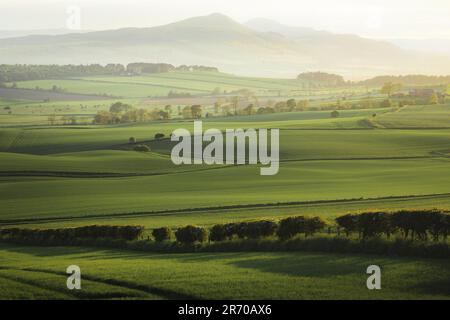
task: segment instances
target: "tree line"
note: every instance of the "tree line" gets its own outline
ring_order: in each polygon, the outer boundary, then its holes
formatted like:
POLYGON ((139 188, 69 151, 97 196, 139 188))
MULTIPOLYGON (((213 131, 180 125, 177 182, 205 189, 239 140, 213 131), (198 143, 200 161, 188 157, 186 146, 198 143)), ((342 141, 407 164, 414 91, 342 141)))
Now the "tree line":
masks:
POLYGON ((0 229, 0 238, 9 241, 23 243, 34 243, 38 244, 50 241, 65 244, 69 244, 77 239, 88 238, 103 238, 129 240, 127 241, 138 239, 144 230, 144 226, 122 226, 100 225, 92 225, 88 226, 69 228, 43 229, 13 228, 0 229))
POLYGON ((382 86, 386 83, 397 83, 406 86, 412 86, 435 85, 448 85, 450 82, 450 75, 444 76, 422 75, 402 75, 398 76, 388 75, 383 76, 379 76, 359 82, 358 84, 362 85, 373 86, 382 86))
POLYGON ((319 217, 293 216, 276 221, 266 220, 221 224, 217 224, 208 229, 191 225, 179 228, 174 232, 168 227, 154 229, 152 233, 156 241, 164 241, 172 239, 173 234, 178 242, 188 244, 199 242, 211 241, 215 242, 236 239, 260 239, 277 235, 280 240, 288 240, 300 234, 309 237, 326 228, 329 234, 334 226, 338 235, 343 233, 348 237, 357 232, 359 239, 377 238, 385 234, 388 239, 394 234, 398 233, 405 239, 427 241, 431 238, 435 241, 441 240, 446 241, 450 231, 450 213, 434 209, 424 209, 422 210, 402 210, 394 212, 384 212, 378 211, 355 214, 348 214, 340 216, 335 219, 336 225, 332 226, 319 217))
POLYGON ((219 72, 218 68, 214 67, 205 66, 199 65, 182 65, 175 67, 174 65, 165 63, 131 63, 126 66, 127 73, 139 74, 144 73, 163 73, 173 71, 200 71, 219 72))
POLYGON ((342 86, 347 84, 347 83, 342 76, 336 74, 332 74, 323 72, 305 72, 307 73, 302 73, 297 76, 297 79, 312 82, 317 82, 325 85, 331 87, 342 86))
POLYGON ((34 80, 53 79, 57 79, 80 76, 115 75, 140 74, 143 73, 161 73, 175 70, 188 71, 203 71, 218 72, 218 68, 198 65, 187 66, 183 65, 176 67, 170 64, 162 63, 130 63, 126 65, 120 64, 110 64, 102 65, 98 64, 80 65, 36 65, 18 64, 14 65, 0 64, 0 82, 8 82, 34 80))
MULTIPOLYGON (((196 243, 229 241, 234 239, 249 240, 258 240, 270 237, 276 237, 281 241, 286 241, 303 234, 306 239, 320 232, 335 233, 351 238, 353 234, 358 234, 359 240, 379 239, 383 234, 389 239, 393 234, 398 234, 405 240, 418 240, 425 242, 431 239, 435 241, 446 241, 450 232, 450 216, 448 212, 435 209, 421 209, 417 210, 403 210, 392 212, 373 211, 356 214, 347 214, 337 217, 334 225, 327 223, 319 217, 296 216, 284 218, 278 221, 264 220, 217 224, 208 229, 204 227, 192 225, 183 226, 173 230, 169 227, 156 228, 151 231, 151 235, 156 242, 166 242, 175 239, 178 244, 191 245, 196 243)), ((99 239, 124 240, 128 241, 142 239, 144 226, 102 226, 94 225, 85 227, 50 229, 36 229, 12 228, 0 229, 0 239, 6 241, 31 244, 54 243, 69 245, 78 239, 99 239)))
POLYGON ((412 238, 412 240, 417 239, 425 241, 430 237, 437 242, 439 239, 446 240, 450 232, 450 216, 447 212, 443 212, 435 209, 426 209, 422 210, 402 210, 392 213, 379 211, 360 213, 362 214, 347 214, 336 218, 339 230, 342 229, 348 237, 352 233, 357 233, 359 238, 365 239, 380 236, 384 234, 389 239, 393 233, 400 233, 404 239, 412 238))
POLYGON ((81 65, 8 65, 2 64, 0 67, 0 82, 26 81, 27 80, 55 79, 78 76, 107 75, 119 75, 125 73, 125 67, 120 64, 108 64, 104 66, 99 64, 81 65))

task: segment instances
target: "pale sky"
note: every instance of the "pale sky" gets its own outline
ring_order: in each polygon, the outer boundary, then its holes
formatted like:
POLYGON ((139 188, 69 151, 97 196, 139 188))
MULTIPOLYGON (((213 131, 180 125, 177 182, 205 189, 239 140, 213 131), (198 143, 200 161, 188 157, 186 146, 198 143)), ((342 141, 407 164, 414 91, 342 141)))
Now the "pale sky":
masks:
POLYGON ((239 22, 244 22, 252 18, 262 17, 276 20, 287 25, 308 27, 340 33, 350 33, 373 38, 450 38, 450 0, 251 0, 81 0, 0 0, 0 30, 16 30, 65 28, 68 20, 67 9, 74 6, 79 7, 81 12, 80 27, 85 30, 115 29, 123 27, 147 27, 164 24, 191 17, 218 12, 225 14, 239 22))

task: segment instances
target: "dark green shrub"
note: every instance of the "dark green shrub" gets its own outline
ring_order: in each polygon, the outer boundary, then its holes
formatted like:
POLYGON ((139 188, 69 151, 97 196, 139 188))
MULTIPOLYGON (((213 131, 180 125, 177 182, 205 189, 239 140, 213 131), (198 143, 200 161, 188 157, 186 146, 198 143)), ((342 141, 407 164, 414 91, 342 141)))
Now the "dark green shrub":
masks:
POLYGON ((291 238, 297 234, 300 233, 305 233, 306 218, 302 216, 297 216, 299 217, 291 217, 283 219, 279 222, 278 230, 277 231, 277 235, 280 239, 285 240, 291 238))
POLYGON ((362 213, 356 216, 357 224, 357 229, 365 240, 370 237, 380 236, 383 233, 390 234, 391 228, 390 215, 386 213, 382 212, 365 212, 367 213, 362 213))
POLYGON ((397 227, 401 232, 402 233, 404 238, 407 239, 409 235, 410 231, 412 231, 413 227, 411 218, 410 213, 410 211, 403 210, 399 210, 401 211, 394 212, 391 219, 393 226, 397 227))
POLYGON ((156 137, 154 138, 158 140, 164 138, 165 135, 162 133, 156 133, 154 137, 156 137))
POLYGON ((311 235, 323 229, 326 225, 325 221, 324 221, 319 217, 315 217, 311 218, 307 218, 305 219, 304 228, 305 234, 306 236, 311 235))
POLYGON ((444 239, 448 233, 448 220, 449 214, 436 209, 424 209, 420 210, 403 210, 393 213, 392 218, 392 224, 401 231, 406 240, 410 234, 412 239, 417 238, 421 240, 426 240, 429 233, 437 241, 441 235, 444 239))
POLYGON ((224 225, 225 233, 227 238, 230 239, 234 236, 237 235, 240 224, 241 223, 229 223, 224 225))
POLYGON ((357 215, 351 214, 347 214, 336 218, 335 220, 339 227, 344 229, 345 234, 346 232, 347 237, 353 232, 357 231, 358 227, 357 220, 357 215))
POLYGON ((209 239, 212 241, 223 241, 230 237, 228 236, 226 225, 220 224, 217 225, 214 225, 210 230, 209 239))
POLYGON ((164 241, 169 240, 172 238, 173 234, 172 230, 168 227, 162 227, 160 228, 154 229, 152 232, 152 236, 154 237, 155 241, 160 242, 164 241))
POLYGON ((188 225, 188 226, 180 228, 175 232, 175 235, 178 242, 185 244, 192 244, 196 242, 204 242, 207 240, 208 236, 207 231, 205 228, 188 225))
POLYGON ((26 243, 33 242, 43 243, 44 242, 58 243, 62 245, 66 243, 72 242, 76 239, 88 239, 105 238, 129 240, 136 240, 142 233, 145 227, 141 226, 119 226, 97 225, 90 225, 92 226, 87 226, 71 228, 49 229, 22 229, 18 228, 0 229, 0 237, 7 237, 14 240, 26 243))
POLYGON ((262 220, 260 221, 248 222, 241 226, 241 234, 245 237, 251 239, 258 239, 271 236, 274 234, 277 228, 277 224, 275 222, 267 220, 262 220))

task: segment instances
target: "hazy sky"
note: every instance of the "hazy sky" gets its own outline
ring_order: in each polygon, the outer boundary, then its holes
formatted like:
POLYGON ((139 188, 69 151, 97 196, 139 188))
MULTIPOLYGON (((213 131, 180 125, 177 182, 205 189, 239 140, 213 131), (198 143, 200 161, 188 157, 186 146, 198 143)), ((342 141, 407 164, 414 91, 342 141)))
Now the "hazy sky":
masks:
POLYGON ((383 38, 450 38, 450 0, 279 0, 110 0, 0 0, 0 30, 13 30, 65 28, 69 17, 68 8, 80 7, 80 24, 82 29, 92 30, 117 28, 133 26, 138 27, 159 25, 190 17, 218 12, 225 14, 240 22, 257 17, 263 17, 273 19, 285 24, 296 26, 305 26, 342 33, 352 33, 368 37, 383 38))

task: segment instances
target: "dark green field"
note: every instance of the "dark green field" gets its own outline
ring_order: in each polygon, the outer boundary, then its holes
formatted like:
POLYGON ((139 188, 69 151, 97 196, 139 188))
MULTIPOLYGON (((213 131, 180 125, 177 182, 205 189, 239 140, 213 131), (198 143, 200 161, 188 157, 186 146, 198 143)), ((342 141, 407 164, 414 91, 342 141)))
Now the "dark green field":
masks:
POLYGON ((0 273, 0 280, 2 284, 1 298, 32 299, 75 299, 79 298, 106 299, 110 298, 119 299, 448 299, 450 294, 449 290, 450 266, 448 261, 397 258, 385 258, 376 256, 298 253, 242 253, 150 254, 116 250, 101 250, 89 248, 36 248, 1 245, 0 250, 3 258, 0 273), (80 266, 83 275, 82 290, 69 291, 64 288, 66 280, 64 269, 75 262, 80 266), (368 291, 366 287, 366 267, 372 264, 380 265, 383 269, 383 290, 368 291))

